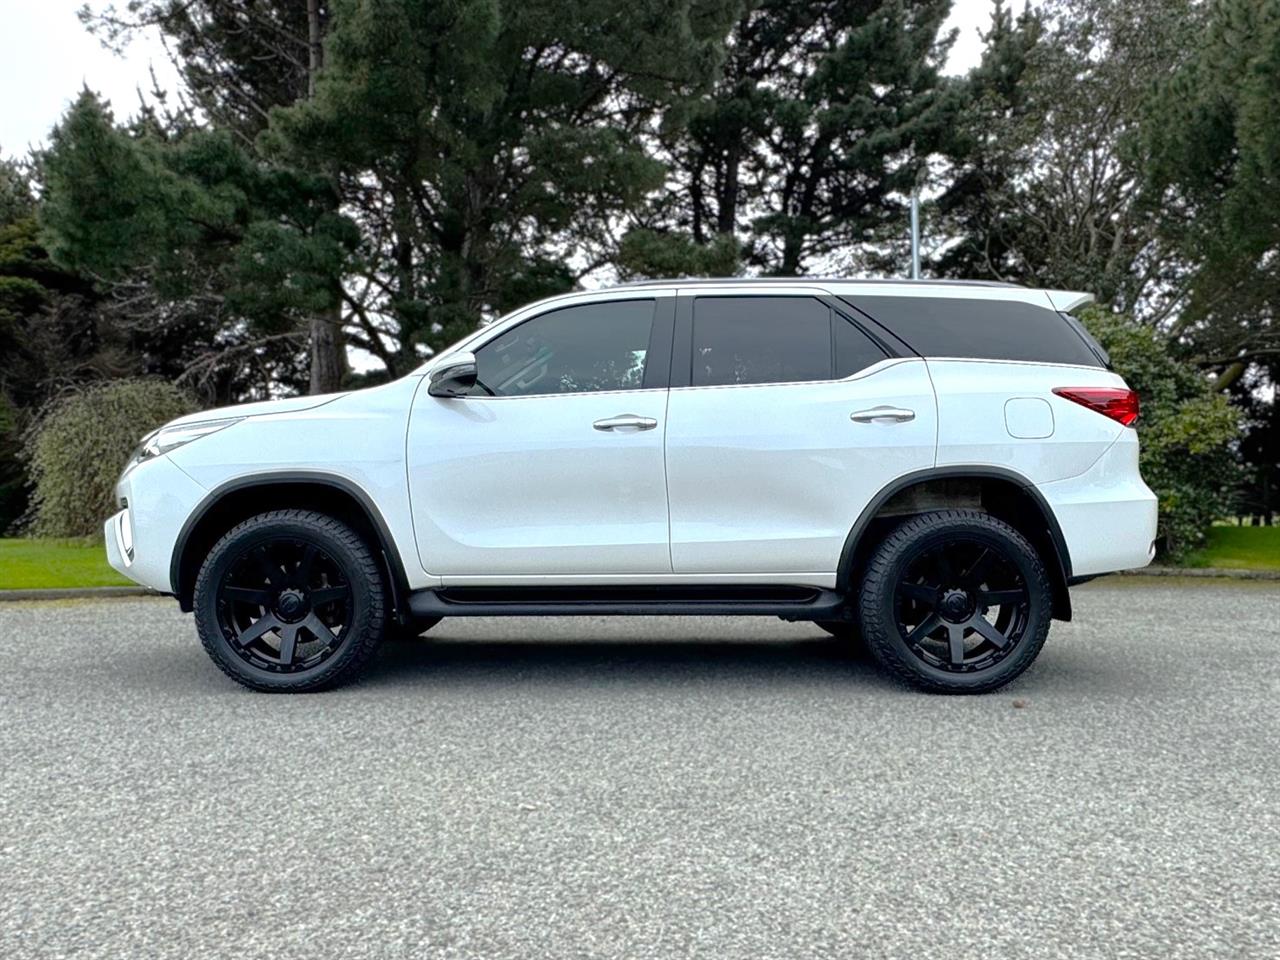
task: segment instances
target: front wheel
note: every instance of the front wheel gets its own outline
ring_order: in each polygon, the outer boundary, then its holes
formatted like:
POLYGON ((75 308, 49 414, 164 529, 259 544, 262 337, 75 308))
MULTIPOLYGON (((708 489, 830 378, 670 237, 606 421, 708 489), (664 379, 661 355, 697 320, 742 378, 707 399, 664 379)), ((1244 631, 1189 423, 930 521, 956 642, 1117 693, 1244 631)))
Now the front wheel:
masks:
POLYGON ((1051 593, 1044 564, 1031 544, 1013 527, 980 511, 956 510, 923 514, 905 520, 878 545, 863 575, 859 598, 861 630, 875 658, 884 666, 917 687, 937 692, 980 693, 997 689, 1024 671, 1038 654, 1046 638, 1051 617, 1051 593))
POLYGON ((208 654, 226 674, 247 687, 268 692, 301 692, 330 688, 353 678, 374 653, 385 632, 386 591, 375 556, 360 535, 335 518, 313 511, 283 510, 260 514, 237 525, 216 543, 203 564, 195 584, 194 607, 198 633, 208 654))

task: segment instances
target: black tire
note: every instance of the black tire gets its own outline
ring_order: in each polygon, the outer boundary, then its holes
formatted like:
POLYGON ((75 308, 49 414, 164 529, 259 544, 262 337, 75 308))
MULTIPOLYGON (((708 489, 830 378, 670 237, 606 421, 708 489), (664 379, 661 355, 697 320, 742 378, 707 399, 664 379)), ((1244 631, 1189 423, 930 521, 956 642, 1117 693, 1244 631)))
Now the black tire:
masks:
POLYGON ((194 609, 198 634, 211 659, 232 679, 255 690, 270 692, 308 692, 331 688, 351 680, 372 656, 385 635, 387 590, 373 551, 357 533, 335 518, 314 511, 284 510, 259 514, 233 527, 212 547, 195 580, 194 609))
POLYGON ((389 624, 386 632, 388 640, 397 642, 412 641, 416 640, 436 626, 443 619, 437 615, 425 619, 415 620, 406 624, 393 623, 389 624))
POLYGON ((885 668, 918 688, 943 693, 986 693, 1005 685, 1031 665, 1045 642, 1051 619, 1052 596, 1044 563, 1027 539, 1006 523, 978 510, 950 510, 923 514, 907 519, 886 536, 873 553, 862 576, 859 593, 859 616, 863 635, 875 659, 885 668))

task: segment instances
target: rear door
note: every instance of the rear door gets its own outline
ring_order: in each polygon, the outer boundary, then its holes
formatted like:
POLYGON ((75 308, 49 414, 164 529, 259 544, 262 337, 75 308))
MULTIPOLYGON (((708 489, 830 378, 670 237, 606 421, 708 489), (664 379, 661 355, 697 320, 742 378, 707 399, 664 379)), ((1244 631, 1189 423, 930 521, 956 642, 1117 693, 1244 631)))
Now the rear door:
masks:
POLYGON ((916 357, 891 356, 893 349, 819 291, 747 293, 741 288, 683 290, 678 304, 666 441, 672 565, 676 573, 757 576, 811 574, 819 586, 835 573, 846 536, 863 508, 885 485, 905 473, 933 466, 936 437, 935 399, 925 364, 916 357))
POLYGON ((448 583, 483 582, 485 578, 546 578, 671 573, 663 450, 674 294, 645 292, 545 310, 475 347, 479 382, 471 397, 439 398, 418 389, 406 440, 415 535, 423 568, 448 583))

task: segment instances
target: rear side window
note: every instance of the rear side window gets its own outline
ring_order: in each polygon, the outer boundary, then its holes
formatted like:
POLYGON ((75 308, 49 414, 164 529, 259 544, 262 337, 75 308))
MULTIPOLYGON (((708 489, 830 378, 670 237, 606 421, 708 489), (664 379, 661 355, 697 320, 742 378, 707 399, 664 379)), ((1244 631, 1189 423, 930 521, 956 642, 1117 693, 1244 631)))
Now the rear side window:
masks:
POLYGON ((923 356, 1008 360, 1102 366, 1100 358, 1070 323, 1056 311, 1017 301, 928 297, 859 296, 853 303, 923 356))
POLYGON ((846 377, 884 358, 885 354, 865 333, 820 301, 809 297, 733 297, 695 297, 693 311, 692 386, 759 384, 827 380, 846 377))

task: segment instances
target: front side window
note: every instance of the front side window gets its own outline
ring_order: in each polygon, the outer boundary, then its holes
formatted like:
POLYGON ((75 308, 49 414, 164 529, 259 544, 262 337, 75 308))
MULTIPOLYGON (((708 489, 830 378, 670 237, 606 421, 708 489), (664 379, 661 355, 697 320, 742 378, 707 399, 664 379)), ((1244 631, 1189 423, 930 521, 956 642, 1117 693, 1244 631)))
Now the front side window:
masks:
POLYGON ((475 395, 520 396, 626 390, 641 388, 655 313, 654 299, 592 303, 562 308, 525 321, 476 350, 478 380, 475 395))

